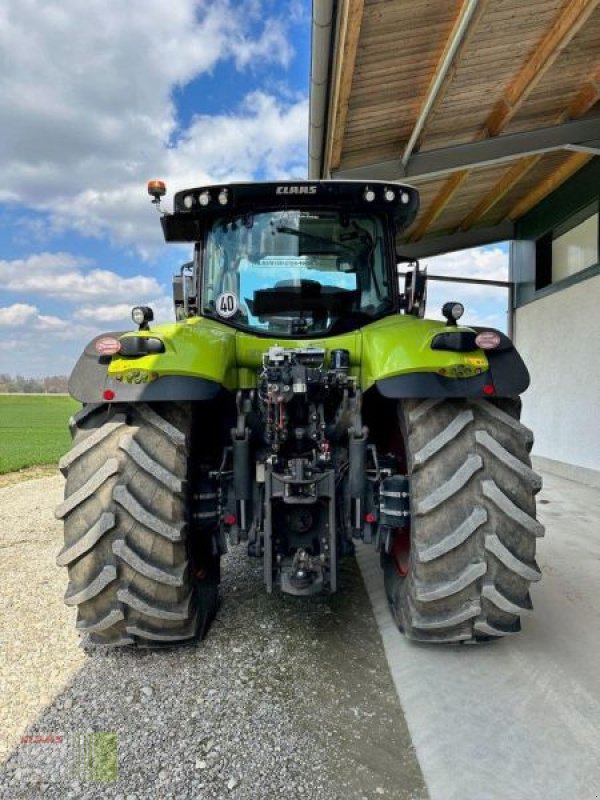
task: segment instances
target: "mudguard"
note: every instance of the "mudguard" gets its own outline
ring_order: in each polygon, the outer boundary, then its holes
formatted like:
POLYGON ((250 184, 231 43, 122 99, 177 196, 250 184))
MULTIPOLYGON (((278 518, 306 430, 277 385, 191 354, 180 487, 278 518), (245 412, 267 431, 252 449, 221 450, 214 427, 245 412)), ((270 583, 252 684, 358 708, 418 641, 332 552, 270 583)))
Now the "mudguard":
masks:
MULTIPOLYGON (((529 373, 520 355, 508 337, 496 330, 500 336, 500 346, 495 350, 490 350, 485 352, 488 362, 488 369, 479 375, 463 378, 449 378, 433 372, 417 372, 385 378, 376 382, 377 389, 384 396, 390 398, 445 397, 474 397, 489 396, 491 390, 483 388, 493 386, 495 397, 513 397, 521 394, 528 388, 530 381, 529 373)), ((472 328, 476 332, 494 330, 489 328, 472 328)))
MULTIPOLYGON (((179 323, 157 326, 152 331, 106 332, 92 339, 78 361, 69 381, 69 392, 82 403, 115 402, 206 400, 214 398, 221 390, 254 389, 264 350, 283 341, 239 331, 215 321, 197 317, 179 323), (98 355, 95 348, 96 339, 109 336, 121 339, 124 350, 114 357, 98 355)), ((449 329, 442 322, 398 315, 394 315, 348 333, 314 340, 290 340, 289 345, 322 347, 328 352, 338 347, 347 350, 353 374, 364 392, 374 385, 383 396, 391 398, 428 397, 514 396, 524 392, 529 383, 529 374, 521 358, 508 338, 502 334, 499 348, 484 352, 475 347, 473 338, 478 328, 449 329)))
POLYGON ((108 367, 112 360, 110 356, 100 356, 95 349, 95 342, 100 338, 111 337, 120 338, 126 331, 102 333, 90 341, 77 362, 69 380, 69 394, 82 403, 94 403, 107 402, 104 393, 108 390, 113 393, 113 402, 145 402, 195 400, 205 400, 214 398, 221 390, 219 383, 201 377, 174 375, 165 375, 149 383, 126 383, 107 375, 108 367))

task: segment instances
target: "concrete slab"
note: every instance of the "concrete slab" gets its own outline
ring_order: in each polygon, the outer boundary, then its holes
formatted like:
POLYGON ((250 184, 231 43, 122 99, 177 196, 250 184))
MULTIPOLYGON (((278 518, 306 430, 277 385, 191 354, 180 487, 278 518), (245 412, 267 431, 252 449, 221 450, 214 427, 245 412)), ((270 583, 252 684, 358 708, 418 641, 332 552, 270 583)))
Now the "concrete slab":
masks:
POLYGON ((377 619, 391 671, 432 800, 592 800, 600 796, 600 490, 545 473, 543 490, 538 497, 540 518, 547 528, 546 538, 539 541, 538 560, 545 578, 531 589, 536 612, 524 621, 521 635, 478 647, 437 648, 412 645, 397 632, 386 603, 377 555, 364 544, 359 550, 358 559, 377 619))

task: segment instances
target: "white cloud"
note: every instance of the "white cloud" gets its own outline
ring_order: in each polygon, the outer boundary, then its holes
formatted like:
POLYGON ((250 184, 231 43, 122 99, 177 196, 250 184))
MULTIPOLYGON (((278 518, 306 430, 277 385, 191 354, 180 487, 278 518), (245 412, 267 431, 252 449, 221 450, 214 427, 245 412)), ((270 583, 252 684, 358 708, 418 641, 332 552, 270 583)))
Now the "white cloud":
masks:
MULTIPOLYGON (((508 281, 508 253, 500 247, 492 247, 488 246, 459 251, 421 260, 421 266, 427 266, 429 273, 459 277, 465 277, 486 280, 493 280, 508 281)), ((486 291, 488 287, 481 288, 462 283, 461 288, 476 293, 486 291)))
POLYGON ((198 165, 209 165, 203 177, 219 181, 250 179, 260 169, 270 178, 281 177, 283 173, 301 169, 302 161, 305 156, 308 118, 308 103, 304 99, 285 105, 272 96, 257 90, 248 95, 237 113, 217 116, 197 115, 178 143, 177 147, 168 153, 168 170, 177 181, 189 180, 189 176, 198 170, 198 165))
POLYGON ((0 308, 0 327, 16 327, 28 324, 31 320, 37 316, 38 312, 37 307, 29 304, 24 304, 18 303, 10 306, 0 308))
POLYGON ((428 295, 426 317, 433 319, 443 319, 441 312, 442 305, 449 301, 455 301, 463 303, 465 311, 460 324, 495 327, 506 331, 507 323, 506 313, 508 306, 508 298, 506 290, 498 288, 488 288, 474 296, 459 284, 447 284, 430 282, 428 286, 428 295))
POLYGON ((54 332, 67 330, 70 326, 69 321, 55 316, 39 314, 35 326, 37 330, 54 332))
MULTIPOLYGON (((82 306, 74 311, 73 318, 84 322, 113 323, 117 322, 123 324, 127 327, 133 327, 131 316, 132 304, 121 303, 113 305, 82 306)), ((143 299, 135 305, 146 305, 152 307, 155 321, 163 323, 174 321, 174 309, 171 297, 162 296, 151 299, 143 299)))
MULTIPOLYGON (((443 303, 451 300, 462 302, 465 307, 465 314, 461 320, 463 324, 494 327, 505 330, 507 321, 506 312, 508 305, 508 289, 499 287, 429 280, 428 286, 427 317, 442 320, 441 309, 443 303)), ((489 280, 508 281, 508 253, 499 246, 488 246, 459 251, 421 260, 421 267, 427 266, 429 274, 489 280)))
POLYGON ((1 336, 0 357, 2 371, 32 375, 68 373, 88 341, 99 333, 108 330, 134 330, 130 308, 135 304, 148 304, 154 309, 156 322, 172 322, 174 318, 172 302, 155 279, 142 276, 125 278, 112 271, 97 269, 88 259, 79 259, 68 253, 42 253, 28 258, 0 262, 0 289, 7 289, 13 292, 26 292, 28 297, 35 293, 42 300, 49 299, 48 312, 31 303, 16 303, 0 308, 0 326, 1 336), (9 345, 8 335, 12 329, 19 329, 19 338, 14 348, 9 345), (66 310, 56 312, 58 299, 71 301, 62 305, 66 310))
POLYGON ((233 57, 239 70, 258 62, 278 61, 282 66, 287 66, 290 62, 294 51, 286 37, 284 28, 280 20, 268 19, 265 25, 262 35, 257 39, 238 35, 232 42, 233 57))
POLYGON ((0 8, 0 44, 3 54, 3 69, 0 79, 0 103, 3 110, 3 147, 0 156, 3 177, 0 198, 50 213, 54 225, 79 230, 89 236, 110 233, 115 240, 150 249, 161 241, 160 227, 145 195, 145 183, 152 177, 166 178, 176 190, 195 183, 250 178, 261 168, 271 175, 304 171, 307 121, 306 100, 282 101, 261 93, 251 93, 241 108, 213 118, 200 113, 186 131, 179 130, 173 95, 175 89, 212 70, 221 61, 230 58, 239 70, 249 71, 268 63, 289 64, 293 51, 286 34, 286 21, 271 15, 263 25, 264 7, 255 0, 169 0, 130 0, 125 7, 114 0, 66 0, 58 6, 35 0, 13 0, 0 8))
MULTIPOLYGON (((28 304, 14 304, 0 309, 0 331, 2 331, 0 353, 0 371, 31 376, 44 376, 50 374, 69 374, 88 341, 100 333, 110 330, 135 330, 131 319, 131 305, 120 304, 113 306, 92 306, 75 309, 72 315, 59 316, 40 313, 36 306, 28 304), (18 329, 18 338, 7 338, 12 329, 18 329)), ((155 313, 155 322, 174 322, 172 300, 165 296, 159 296, 149 302, 155 313)))
MULTIPOLYGON (((38 314, 30 318, 26 324, 18 328, 18 335, 10 338, 2 336, 2 346, 0 352, 0 372, 42 377, 52 374, 69 374, 87 342, 103 329, 92 326, 77 324, 70 320, 38 314)), ((3 329, 8 333, 8 328, 3 329)))
POLYGON ((26 292, 75 303, 78 302, 95 300, 108 302, 117 298, 122 301, 129 300, 133 303, 140 302, 140 297, 147 297, 162 293, 162 288, 155 278, 139 275, 126 278, 113 271, 95 268, 89 269, 90 264, 89 260, 76 257, 68 253, 44 253, 21 259, 0 261, 0 289, 13 292, 26 292))
MULTIPOLYGON (((31 335, 40 332, 49 334, 51 339, 53 334, 63 335, 66 331, 70 337, 81 332, 87 335, 93 328, 82 326, 67 318, 61 318, 57 316, 41 314, 38 307, 28 304, 17 303, 0 309, 0 327, 11 328, 19 328, 26 327, 31 335)), ((3 337, 2 347, 6 347, 7 340, 3 337)), ((44 342, 50 341, 45 337, 44 342)))
MULTIPOLYGON (((146 178, 159 177, 166 180, 170 195, 184 187, 253 179, 260 172, 267 178, 303 177, 305 173, 306 135, 308 120, 308 102, 304 99, 286 103, 258 90, 248 95, 235 113, 219 115, 198 115, 173 146, 163 149, 136 180, 123 179, 113 186, 83 190, 74 197, 57 198, 50 206, 54 224, 60 228, 73 228, 84 234, 102 235, 108 232, 118 242, 135 244, 143 257, 152 254, 163 240, 158 214, 151 206, 146 190, 146 178)), ((171 202, 168 197, 164 204, 167 210, 171 202)))
MULTIPOLYGON (((250 92, 245 100, 226 113, 210 116, 200 94, 196 115, 183 129, 176 102, 180 91, 227 60, 241 73, 257 76, 265 65, 288 66, 294 53, 287 30, 308 12, 302 0, 168 0, 132 0, 125 4, 112 0, 65 0, 57 5, 36 0, 10 0, 0 5, 0 46, 4 62, 0 77, 0 104, 3 114, 0 199, 22 214, 12 238, 21 245, 50 241, 53 234, 73 231, 135 247, 142 255, 155 255, 163 240, 159 220, 144 189, 149 178, 166 179, 171 192, 205 182, 304 175, 306 155, 307 99, 289 92, 263 72, 265 90, 250 92)), ((159 281, 146 275, 120 276, 118 265, 99 265, 70 253, 48 252, 26 258, 0 261, 0 288, 18 296, 2 303, 6 330, 24 319, 18 352, 10 354, 14 370, 20 370, 25 350, 30 373, 67 371, 86 341, 103 328, 131 329, 130 309, 133 304, 151 304, 158 322, 173 320, 172 302, 159 281)))
POLYGON ((128 304, 118 304, 114 305, 83 306, 77 309, 74 313, 74 318, 80 320, 93 320, 99 322, 112 322, 127 319, 131 320, 131 310, 132 306, 128 304))

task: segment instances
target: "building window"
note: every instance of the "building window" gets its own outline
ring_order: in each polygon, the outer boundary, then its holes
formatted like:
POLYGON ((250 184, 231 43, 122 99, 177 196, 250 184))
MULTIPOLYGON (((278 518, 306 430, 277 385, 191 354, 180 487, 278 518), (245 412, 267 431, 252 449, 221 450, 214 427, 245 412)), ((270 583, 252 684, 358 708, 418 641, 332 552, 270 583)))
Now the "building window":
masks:
POLYGON ((599 263, 600 259, 599 246, 600 241, 599 216, 596 203, 572 217, 543 236, 536 241, 536 275, 535 286, 537 290, 558 282, 599 263))
POLYGON ((553 239, 552 244, 552 282, 556 282, 598 263, 599 215, 596 213, 569 230, 553 239))

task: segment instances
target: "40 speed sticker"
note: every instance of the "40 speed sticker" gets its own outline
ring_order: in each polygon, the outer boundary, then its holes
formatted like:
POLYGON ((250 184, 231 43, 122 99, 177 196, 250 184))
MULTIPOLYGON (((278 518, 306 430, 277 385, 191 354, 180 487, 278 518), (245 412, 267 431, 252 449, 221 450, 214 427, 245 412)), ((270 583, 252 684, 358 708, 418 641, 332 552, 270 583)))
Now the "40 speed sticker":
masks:
POLYGON ((218 315, 225 318, 229 318, 235 315, 239 307, 238 300, 235 294, 231 292, 224 292, 217 297, 216 304, 216 310, 218 315))

